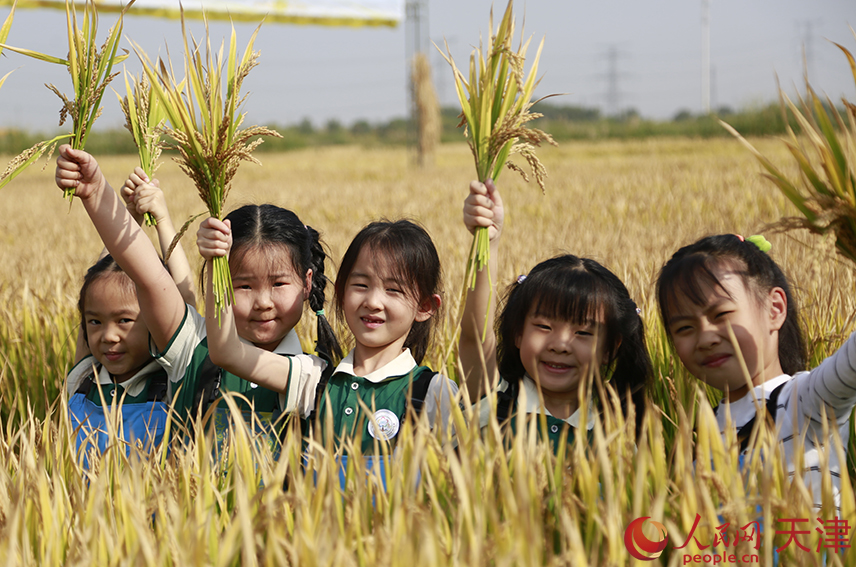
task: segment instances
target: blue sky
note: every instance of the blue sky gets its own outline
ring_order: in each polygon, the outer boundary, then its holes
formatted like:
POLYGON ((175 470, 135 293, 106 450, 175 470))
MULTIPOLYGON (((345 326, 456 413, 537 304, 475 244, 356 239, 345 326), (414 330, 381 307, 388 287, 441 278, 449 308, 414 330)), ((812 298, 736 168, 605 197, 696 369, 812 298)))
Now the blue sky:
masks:
MULTIPOLYGON (((554 101, 609 109, 610 51, 613 57, 619 108, 636 108, 644 117, 669 118, 682 109, 701 111, 701 0, 603 0, 599 2, 533 0, 515 3, 519 26, 525 14, 525 34, 546 39, 540 67, 544 77, 537 94, 571 93, 554 101)), ((316 126, 335 118, 346 125, 363 118, 373 122, 406 115, 406 28, 337 28, 264 24, 255 46, 261 53, 260 63, 244 84, 252 94, 246 106, 249 123, 294 124, 308 116, 316 126)), ((837 41, 856 54, 856 39, 848 26, 856 26, 856 2, 851 0, 710 0, 711 29, 712 105, 739 108, 766 103, 776 98, 775 74, 790 93, 802 80, 802 45, 809 46, 811 85, 837 99, 843 95, 856 100, 856 88, 844 55, 827 40, 837 41)), ((66 93, 72 89, 65 69, 10 53, 0 60, 0 76, 16 68, 0 91, 0 126, 52 131, 56 125, 60 100, 43 86, 50 81, 66 93)), ((487 32, 490 0, 427 0, 429 37, 438 43, 447 38, 456 61, 463 66, 480 35, 487 32)), ((8 42, 13 45, 60 56, 66 54, 65 15, 63 11, 18 9, 8 42)), ((179 22, 132 16, 126 19, 125 34, 152 55, 165 54, 167 45, 176 61, 182 52, 179 22)), ((431 58, 440 99, 445 104, 456 104, 450 69, 432 49, 431 58)), ((118 127, 123 122, 113 94, 105 98, 106 110, 96 127, 118 127)), ((228 36, 229 24, 211 23, 211 36, 215 41, 228 36)), ((244 46, 255 26, 236 23, 239 45, 244 46)), ((100 22, 105 33, 116 17, 107 13, 100 22)), ((133 55, 126 64, 136 73, 139 67, 133 55)), ((198 35, 203 27, 198 22, 191 26, 198 35)), ((0 18, 5 18, 9 8, 2 7, 0 18)))

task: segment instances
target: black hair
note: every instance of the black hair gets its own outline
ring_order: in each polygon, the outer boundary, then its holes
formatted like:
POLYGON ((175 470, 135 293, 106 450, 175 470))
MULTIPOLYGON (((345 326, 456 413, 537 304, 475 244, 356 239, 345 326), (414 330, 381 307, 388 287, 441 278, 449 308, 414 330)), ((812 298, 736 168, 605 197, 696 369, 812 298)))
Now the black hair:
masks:
POLYGON ((247 252, 254 248, 269 250, 272 244, 282 246, 289 252, 293 269, 303 279, 308 271, 312 270, 312 283, 308 299, 310 307, 317 315, 317 337, 316 350, 319 356, 332 363, 335 357, 341 358, 342 352, 331 326, 323 311, 326 298, 325 292, 328 280, 325 274, 325 265, 327 254, 316 230, 303 224, 294 212, 271 204, 245 205, 229 213, 225 218, 231 222, 233 241, 229 259, 230 267, 239 266, 247 252))
POLYGON ((722 264, 733 265, 749 290, 762 294, 766 294, 778 286, 784 291, 787 301, 787 311, 785 320, 778 334, 779 341, 778 348, 779 361, 784 372, 791 375, 805 369, 807 361, 806 347, 800 326, 799 309, 787 277, 769 254, 761 251, 756 245, 733 234, 707 236, 692 244, 679 249, 661 269, 657 281, 657 293, 661 317, 668 330, 668 322, 680 296, 685 297, 697 305, 704 305, 706 289, 715 288, 724 289, 713 270, 722 264))
POLYGON ((627 411, 628 391, 636 409, 637 418, 641 418, 644 408, 645 387, 653 371, 649 355, 645 344, 644 329, 640 314, 626 287, 616 275, 594 260, 567 254, 546 260, 535 266, 525 278, 520 278, 509 287, 498 319, 497 330, 498 339, 497 354, 500 376, 512 382, 521 380, 525 372, 516 340, 523 332, 527 315, 535 313, 554 319, 579 323, 603 317, 604 350, 609 356, 600 376, 607 378, 621 400, 623 410, 627 411))
MULTIPOLYGON (((401 282, 407 293, 419 304, 434 295, 441 293, 442 277, 439 257, 430 236, 425 229, 412 221, 404 220, 393 221, 382 220, 370 223, 357 234, 348 248, 342 260, 335 283, 335 304, 337 313, 342 319, 345 286, 361 250, 370 248, 373 258, 382 258, 386 261, 382 268, 392 272, 389 276, 401 282)), ((414 322, 404 343, 417 363, 421 363, 427 351, 437 313, 423 322, 414 322)))
POLYGON ((85 300, 87 291, 95 281, 101 277, 116 274, 120 274, 125 277, 119 280, 126 289, 136 297, 136 289, 133 282, 116 262, 111 255, 107 254, 101 258, 87 270, 80 291, 77 305, 80 316, 80 324, 84 340, 88 342, 85 314, 85 300))

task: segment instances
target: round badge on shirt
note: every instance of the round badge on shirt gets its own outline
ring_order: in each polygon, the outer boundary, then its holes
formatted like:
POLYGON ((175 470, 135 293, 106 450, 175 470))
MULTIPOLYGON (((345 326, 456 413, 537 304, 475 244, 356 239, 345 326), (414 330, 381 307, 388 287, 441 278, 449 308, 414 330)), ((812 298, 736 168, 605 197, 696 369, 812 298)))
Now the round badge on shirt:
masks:
POLYGON ((381 409, 374 413, 373 420, 368 423, 368 432, 374 438, 382 441, 389 440, 396 436, 400 428, 400 423, 397 415, 388 409, 381 409), (377 432, 374 425, 377 424, 377 432))

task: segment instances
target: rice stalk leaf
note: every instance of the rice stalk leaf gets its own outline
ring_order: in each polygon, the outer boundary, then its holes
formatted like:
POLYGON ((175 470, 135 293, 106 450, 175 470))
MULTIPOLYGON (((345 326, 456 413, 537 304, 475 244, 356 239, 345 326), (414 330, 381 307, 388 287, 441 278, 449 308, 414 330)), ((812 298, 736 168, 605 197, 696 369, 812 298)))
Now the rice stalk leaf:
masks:
POLYGON ((5 49, 36 59, 51 63, 66 65, 67 61, 63 59, 56 57, 44 54, 27 49, 15 47, 4 43, 0 42, 0 52, 5 49))
MULTIPOLYGON (((13 22, 14 16, 17 0, 13 4, 7 17, 2 26, 0 26, 0 44, 6 41, 10 32, 11 26, 13 22)), ((0 54, 2 54, 2 49, 0 49, 0 54)))

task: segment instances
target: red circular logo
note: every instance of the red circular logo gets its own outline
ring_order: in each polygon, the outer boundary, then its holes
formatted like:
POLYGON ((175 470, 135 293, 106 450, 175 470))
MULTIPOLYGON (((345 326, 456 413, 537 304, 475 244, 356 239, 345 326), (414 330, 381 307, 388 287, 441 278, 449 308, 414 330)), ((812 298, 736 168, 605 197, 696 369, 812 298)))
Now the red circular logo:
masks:
POLYGON ((624 538, 626 547, 631 556, 637 559, 645 561, 650 561, 659 557, 666 546, 668 538, 666 529, 663 525, 651 519, 650 524, 654 526, 658 531, 657 541, 652 541, 642 532, 643 523, 651 517, 640 517, 630 523, 625 532, 624 538))

